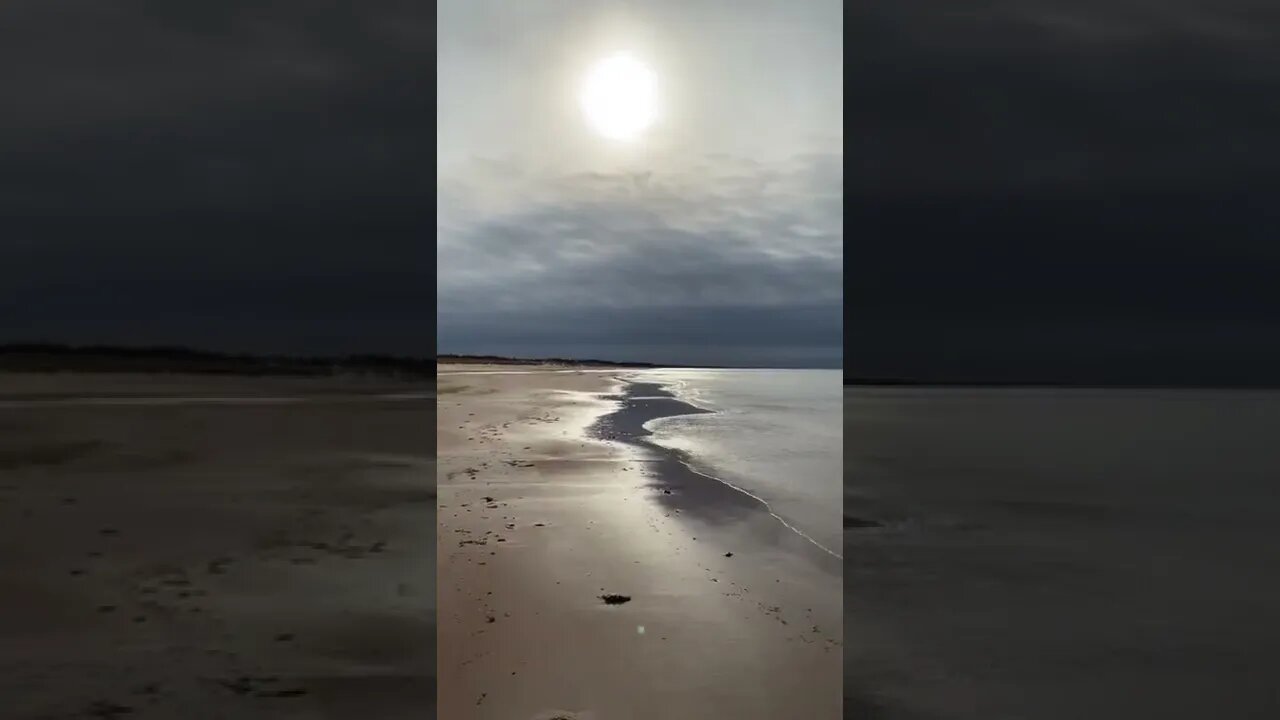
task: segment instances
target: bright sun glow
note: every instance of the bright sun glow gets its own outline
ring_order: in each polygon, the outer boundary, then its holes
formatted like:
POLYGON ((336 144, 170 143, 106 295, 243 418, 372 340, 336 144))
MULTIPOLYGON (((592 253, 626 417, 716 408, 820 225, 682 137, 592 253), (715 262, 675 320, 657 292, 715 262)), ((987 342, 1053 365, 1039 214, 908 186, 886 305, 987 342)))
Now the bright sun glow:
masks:
POLYGON ((601 61, 588 74, 580 96, 580 103, 587 120, 594 130, 604 137, 617 140, 632 140, 652 124, 656 117, 656 77, 650 69, 630 55, 618 54, 601 61))

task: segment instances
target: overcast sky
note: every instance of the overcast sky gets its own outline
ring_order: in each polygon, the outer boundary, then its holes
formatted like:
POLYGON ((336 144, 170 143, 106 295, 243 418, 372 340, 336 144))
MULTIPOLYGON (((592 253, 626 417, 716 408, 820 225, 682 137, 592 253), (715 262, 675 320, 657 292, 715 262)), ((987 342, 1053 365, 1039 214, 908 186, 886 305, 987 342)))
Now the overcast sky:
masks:
POLYGON ((854 375, 960 378, 1223 382, 1276 381, 1280 357, 1280 86, 1280 5, 1262 0, 987 0, 979 2, 916 0, 849 4, 848 152, 846 368, 854 375))
POLYGON ((437 249, 440 352, 565 355, 674 362, 840 366, 841 343, 843 223, 842 4, 832 0, 731 2, 726 0, 635 2, 449 0, 439 4, 437 249), (620 142, 597 135, 582 115, 578 94, 593 64, 620 51, 647 65, 656 77, 659 117, 655 124, 634 141, 620 142))
POLYGON ((182 343, 211 349, 296 352, 393 352, 429 355, 433 350, 432 153, 434 28, 428 3, 375 0, 341 5, 304 0, 189 3, 160 0, 13 0, 0 7, 0 342, 42 340, 78 343, 182 343))
POLYGON ((341 6, 298 0, 188 4, 154 1, 11 0, 0 9, 0 340, 168 343, 246 350, 433 352, 433 300, 440 301, 441 349, 796 365, 840 362, 841 300, 849 306, 843 357, 851 374, 1005 378, 1137 376, 1229 380, 1273 378, 1280 363, 1280 242, 1280 18, 1269 0, 1091 0, 855 3, 817 2, 446 2, 439 9, 439 39, 426 3, 376 0, 341 6), (654 69, 662 102, 659 123, 630 145, 606 141, 589 130, 575 101, 584 75, 597 58, 626 49, 654 69), (851 128, 846 184, 843 122, 851 128))

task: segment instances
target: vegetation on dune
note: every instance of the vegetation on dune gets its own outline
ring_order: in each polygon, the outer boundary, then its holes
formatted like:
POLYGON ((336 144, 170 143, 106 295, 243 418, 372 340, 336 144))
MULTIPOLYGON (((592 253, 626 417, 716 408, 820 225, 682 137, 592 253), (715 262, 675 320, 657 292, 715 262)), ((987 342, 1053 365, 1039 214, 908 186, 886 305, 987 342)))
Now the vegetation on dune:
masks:
POLYGON ((335 356, 307 356, 228 354, 174 346, 134 347, 99 346, 76 346, 57 344, 17 344, 0 346, 0 371, 55 372, 126 372, 285 376, 320 376, 362 374, 416 378, 435 377, 435 358, 419 358, 372 354, 335 356))

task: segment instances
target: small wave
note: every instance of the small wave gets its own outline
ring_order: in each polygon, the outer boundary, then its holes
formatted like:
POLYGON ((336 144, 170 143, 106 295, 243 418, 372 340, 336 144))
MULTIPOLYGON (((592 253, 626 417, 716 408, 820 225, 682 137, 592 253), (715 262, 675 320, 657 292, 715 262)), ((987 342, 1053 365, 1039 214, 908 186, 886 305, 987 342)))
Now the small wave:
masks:
POLYGON ((729 481, 698 469, 695 465, 684 456, 677 456, 677 460, 692 472, 698 475, 720 483, 758 502, 769 514, 786 528, 824 552, 838 559, 843 560, 843 556, 827 547, 817 540, 793 525, 780 515, 775 512, 767 500, 729 481))

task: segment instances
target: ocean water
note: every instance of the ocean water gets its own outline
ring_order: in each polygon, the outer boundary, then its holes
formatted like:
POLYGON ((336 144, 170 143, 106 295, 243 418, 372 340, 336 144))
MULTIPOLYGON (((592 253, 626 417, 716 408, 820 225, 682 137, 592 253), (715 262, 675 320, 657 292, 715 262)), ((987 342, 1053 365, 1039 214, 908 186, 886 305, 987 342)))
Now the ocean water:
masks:
POLYGON ((1280 718, 1280 477, 1280 393, 1229 391, 858 389, 845 389, 845 512, 884 526, 847 530, 844 541, 846 706, 878 718, 1280 718))
POLYGON ((829 551, 840 553, 841 534, 842 370, 669 370, 645 370, 629 375, 637 380, 660 383, 680 399, 713 413, 656 419, 647 425, 658 445, 688 452, 699 471, 724 480, 767 502, 773 512, 829 551))

